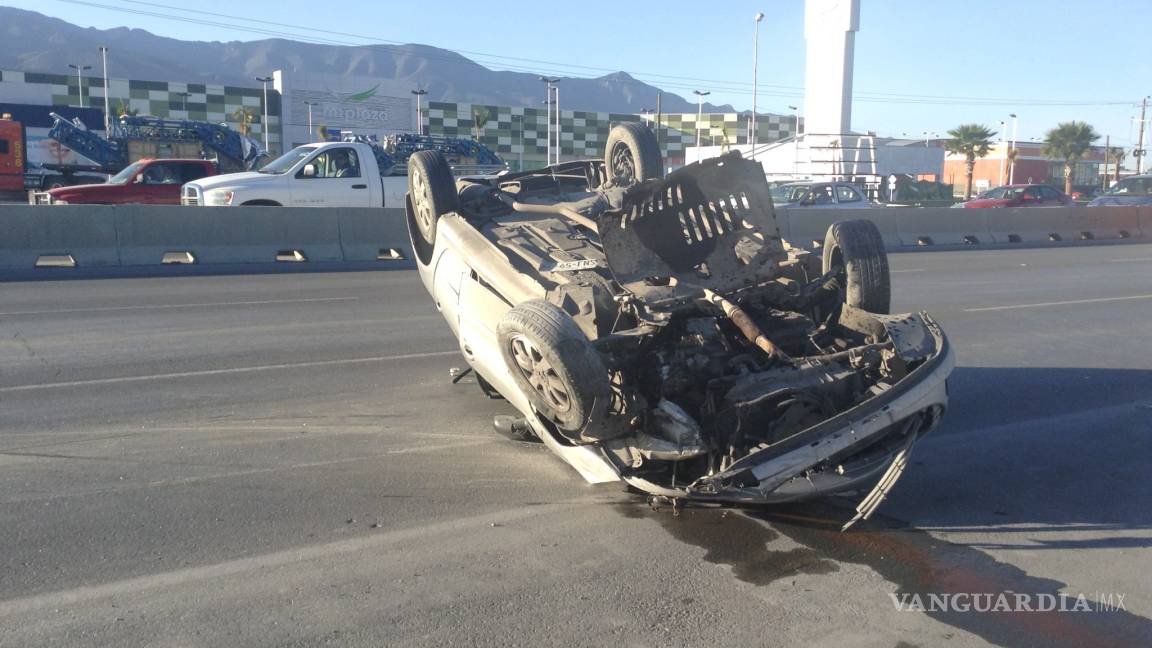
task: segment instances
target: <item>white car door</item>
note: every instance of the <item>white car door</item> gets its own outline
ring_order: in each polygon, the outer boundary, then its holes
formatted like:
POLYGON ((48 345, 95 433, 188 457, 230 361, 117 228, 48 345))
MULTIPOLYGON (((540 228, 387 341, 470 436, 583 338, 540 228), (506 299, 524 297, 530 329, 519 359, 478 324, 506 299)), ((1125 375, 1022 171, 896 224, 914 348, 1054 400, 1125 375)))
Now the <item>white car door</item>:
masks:
POLYGON ((333 147, 318 153, 303 166, 294 179, 290 197, 292 206, 309 207, 370 207, 372 193, 368 184, 369 179, 364 177, 358 154, 353 147, 333 147))

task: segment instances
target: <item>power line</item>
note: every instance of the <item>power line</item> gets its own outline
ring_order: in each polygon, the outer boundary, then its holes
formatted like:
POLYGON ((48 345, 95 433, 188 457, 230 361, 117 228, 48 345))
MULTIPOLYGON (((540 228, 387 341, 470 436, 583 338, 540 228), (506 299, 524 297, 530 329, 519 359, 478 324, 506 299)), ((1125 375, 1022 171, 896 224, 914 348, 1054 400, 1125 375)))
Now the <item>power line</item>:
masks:
MULTIPOLYGON (((119 0, 125 3, 198 15, 204 15, 305 32, 280 31, 264 27, 246 26, 188 16, 174 16, 169 14, 81 0, 58 0, 65 3, 204 26, 217 27, 316 44, 368 49, 432 61, 485 64, 509 71, 537 74, 564 75, 575 69, 605 72, 618 72, 608 68, 463 50, 439 48, 465 59, 425 53, 415 53, 400 46, 401 42, 353 33, 321 29, 240 16, 215 13, 140 0, 119 0), (336 39, 311 36, 312 32, 372 41, 376 43, 357 43, 336 39), (479 58, 468 59, 465 54, 479 58), (513 65, 502 61, 518 62, 513 65)), ((1009 98, 910 94, 870 91, 860 91, 853 94, 854 102, 923 105, 1016 106, 1057 107, 1134 105, 1130 100, 1079 101, 1054 99, 1009 98)), ((648 72, 629 72, 637 80, 652 79, 664 89, 694 90, 704 83, 718 92, 748 96, 752 94, 749 84, 735 81, 689 77, 648 72)), ((795 99, 804 97, 803 87, 774 84, 760 84, 770 89, 757 92, 758 96, 795 99)))

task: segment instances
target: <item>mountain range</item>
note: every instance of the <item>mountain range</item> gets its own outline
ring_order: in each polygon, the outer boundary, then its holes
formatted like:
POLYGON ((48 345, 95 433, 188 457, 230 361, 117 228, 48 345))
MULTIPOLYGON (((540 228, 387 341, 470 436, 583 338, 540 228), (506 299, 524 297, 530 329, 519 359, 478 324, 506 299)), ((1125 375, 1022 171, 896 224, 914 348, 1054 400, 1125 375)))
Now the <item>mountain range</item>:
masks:
MULTIPOLYGON (((90 64, 99 71, 99 46, 109 47, 109 66, 112 77, 156 81, 168 81, 253 86, 253 77, 278 69, 294 72, 373 77, 426 88, 428 100, 533 107, 540 105, 543 91, 538 74, 492 70, 450 50, 419 44, 350 46, 317 44, 277 38, 248 41, 188 41, 158 36, 147 31, 123 27, 105 30, 82 27, 36 12, 0 6, 0 68, 26 72, 69 73, 68 63, 90 64)), ((565 109, 605 112, 635 113, 654 107, 659 92, 664 113, 696 112, 697 104, 636 79, 622 71, 595 78, 563 78, 562 102, 565 109)), ((706 112, 734 112, 730 105, 703 104, 706 112)))

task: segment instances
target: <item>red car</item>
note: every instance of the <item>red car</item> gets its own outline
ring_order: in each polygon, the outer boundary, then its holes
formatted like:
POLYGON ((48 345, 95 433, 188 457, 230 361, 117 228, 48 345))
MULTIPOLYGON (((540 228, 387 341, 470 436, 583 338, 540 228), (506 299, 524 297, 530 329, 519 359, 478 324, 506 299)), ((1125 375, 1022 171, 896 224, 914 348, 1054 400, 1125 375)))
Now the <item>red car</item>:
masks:
POLYGON ((134 162, 103 184, 78 185, 56 188, 45 192, 33 194, 31 202, 35 204, 127 204, 131 203, 148 204, 180 205, 180 189, 184 183, 217 174, 217 168, 213 162, 205 160, 177 159, 153 159, 134 162))
POLYGON ((1061 191, 1049 185, 1031 184, 1001 186, 980 194, 975 198, 962 204, 963 208, 997 208, 1020 207, 1048 207, 1075 206, 1075 200, 1061 191))

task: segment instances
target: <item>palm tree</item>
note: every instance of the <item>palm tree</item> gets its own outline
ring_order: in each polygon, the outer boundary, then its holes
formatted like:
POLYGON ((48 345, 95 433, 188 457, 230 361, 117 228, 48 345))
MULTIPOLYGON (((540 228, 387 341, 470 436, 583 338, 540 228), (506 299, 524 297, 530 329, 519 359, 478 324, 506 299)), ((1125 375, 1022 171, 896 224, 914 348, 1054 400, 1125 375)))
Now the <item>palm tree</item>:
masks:
POLYGON ((1047 132, 1045 139, 1044 152, 1050 159, 1064 161, 1064 192, 1070 194, 1072 190, 1073 170, 1075 162, 1083 157, 1092 147, 1092 143, 1100 137, 1091 125, 1078 121, 1059 123, 1055 128, 1047 132))
POLYGON ((945 142, 945 148, 947 152, 964 156, 966 161, 966 172, 965 199, 971 198, 972 192, 974 170, 976 159, 985 157, 989 153, 992 143, 992 138, 997 134, 983 125, 972 123, 960 125, 948 132, 950 139, 945 142))
POLYGON ((130 116, 134 116, 138 115, 139 110, 131 107, 127 101, 121 99, 117 105, 116 112, 119 117, 130 116))
POLYGON ((238 108, 230 114, 230 118, 238 124, 236 129, 242 136, 250 136, 252 129, 252 125, 256 120, 256 114, 250 107, 243 106, 238 108))
POLYGON ((1114 179, 1117 183, 1120 179, 1120 168, 1126 157, 1126 151, 1121 147, 1111 147, 1108 153, 1115 164, 1114 179))
POLYGON ((481 106, 475 106, 472 110, 473 124, 475 131, 475 138, 478 142, 480 140, 484 129, 491 117, 491 112, 487 107, 481 106))

